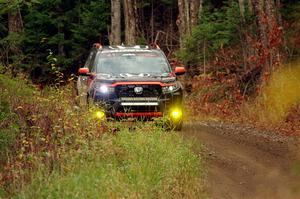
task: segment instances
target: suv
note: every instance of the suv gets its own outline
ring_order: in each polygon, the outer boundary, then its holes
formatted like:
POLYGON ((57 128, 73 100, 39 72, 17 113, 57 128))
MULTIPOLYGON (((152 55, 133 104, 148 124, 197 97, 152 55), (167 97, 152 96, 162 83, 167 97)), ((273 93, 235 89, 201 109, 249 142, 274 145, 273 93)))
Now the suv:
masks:
POLYGON ((77 90, 82 104, 95 104, 101 106, 101 111, 97 112, 98 118, 107 117, 116 119, 125 118, 131 118, 133 117, 151 119, 157 117, 165 117, 172 128, 176 130, 181 130, 182 126, 182 112, 183 88, 182 84, 178 81, 177 76, 185 73, 185 67, 176 67, 173 71, 163 51, 156 45, 151 47, 145 46, 103 46, 95 43, 84 66, 85 67, 79 69, 79 76, 77 84, 77 90))

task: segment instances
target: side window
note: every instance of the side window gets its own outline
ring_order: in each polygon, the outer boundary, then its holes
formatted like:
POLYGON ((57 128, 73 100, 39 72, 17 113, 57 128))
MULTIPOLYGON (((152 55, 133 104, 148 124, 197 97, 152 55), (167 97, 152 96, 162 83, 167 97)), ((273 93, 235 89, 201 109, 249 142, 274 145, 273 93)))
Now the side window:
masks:
POLYGON ((95 64, 96 62, 95 58, 97 53, 96 52, 98 51, 94 51, 91 56, 91 60, 89 69, 90 69, 91 72, 96 72, 95 64))
POLYGON ((88 57, 86 61, 84 66, 85 68, 89 68, 90 63, 91 59, 92 52, 91 52, 88 57))
POLYGON ((94 52, 96 51, 91 51, 84 66, 85 68, 89 68, 90 71, 92 71, 93 59, 94 58, 96 53, 94 52))

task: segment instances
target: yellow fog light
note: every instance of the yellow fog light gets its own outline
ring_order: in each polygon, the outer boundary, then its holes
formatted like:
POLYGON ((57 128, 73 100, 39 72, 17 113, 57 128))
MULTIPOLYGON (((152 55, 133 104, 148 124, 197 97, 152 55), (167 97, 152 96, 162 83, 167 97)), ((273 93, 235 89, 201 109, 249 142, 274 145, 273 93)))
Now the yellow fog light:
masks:
POLYGON ((100 119, 103 119, 105 117, 105 113, 102 111, 97 111, 96 113, 96 117, 100 119))
POLYGON ((171 114, 170 115, 173 120, 178 120, 182 118, 182 110, 178 109, 173 109, 175 110, 171 110, 171 114))

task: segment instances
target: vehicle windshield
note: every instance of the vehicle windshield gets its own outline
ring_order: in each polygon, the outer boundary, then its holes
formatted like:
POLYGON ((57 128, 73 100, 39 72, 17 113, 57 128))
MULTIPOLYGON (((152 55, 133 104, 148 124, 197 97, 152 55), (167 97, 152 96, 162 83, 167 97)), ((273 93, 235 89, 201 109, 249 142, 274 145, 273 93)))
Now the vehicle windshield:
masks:
POLYGON ((160 75, 169 74, 171 71, 170 67, 167 61, 164 56, 163 56, 158 52, 147 52, 103 52, 98 54, 96 60, 96 64, 95 73, 102 73, 115 75, 126 74, 141 74, 160 75))

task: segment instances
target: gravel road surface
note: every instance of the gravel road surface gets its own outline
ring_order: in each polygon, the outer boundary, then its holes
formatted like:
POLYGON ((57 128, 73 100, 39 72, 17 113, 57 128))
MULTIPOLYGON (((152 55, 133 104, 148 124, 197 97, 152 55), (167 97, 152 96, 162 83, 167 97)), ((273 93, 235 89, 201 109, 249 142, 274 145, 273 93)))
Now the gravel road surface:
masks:
POLYGON ((204 145, 201 150, 195 147, 196 152, 201 153, 207 161, 208 174, 207 177, 208 194, 211 198, 218 199, 286 199, 300 199, 300 161, 299 139, 296 137, 289 137, 281 135, 279 133, 257 130, 254 127, 214 122, 194 122, 186 124, 181 134, 185 137, 194 141, 198 145, 204 145))

